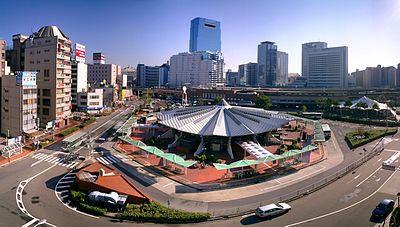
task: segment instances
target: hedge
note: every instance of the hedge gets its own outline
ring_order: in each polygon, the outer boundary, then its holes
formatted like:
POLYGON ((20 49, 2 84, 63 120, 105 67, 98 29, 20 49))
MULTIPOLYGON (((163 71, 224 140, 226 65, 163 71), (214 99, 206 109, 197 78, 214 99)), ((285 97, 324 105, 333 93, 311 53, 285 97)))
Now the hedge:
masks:
POLYGON ((102 208, 86 204, 86 200, 87 196, 86 193, 79 191, 77 191, 71 188, 70 190, 71 198, 71 199, 73 203, 77 208, 79 210, 86 213, 99 216, 102 215, 106 215, 104 214, 108 211, 107 210, 106 208, 102 208))
POLYGON ((372 141, 385 136, 394 134, 397 132, 397 128, 395 129, 391 128, 386 131, 385 129, 373 130, 364 131, 364 130, 359 131, 361 130, 354 131, 347 133, 345 137, 346 141, 351 149, 364 145, 372 141), (365 137, 360 139, 354 138, 354 137, 361 134, 365 137))
POLYGON ((91 118, 85 121, 81 124, 80 125, 80 126, 78 127, 83 128, 87 126, 96 121, 96 117, 91 117, 91 118))
POLYGON ((400 225, 400 208, 398 207, 396 207, 393 212, 390 219, 390 223, 389 226, 392 227, 399 227, 400 225))
MULTIPOLYGON (((353 123, 370 125, 379 126, 386 126, 386 121, 372 120, 363 119, 355 118, 349 118, 345 117, 335 116, 324 114, 323 113, 323 118, 327 119, 340 121, 353 123)), ((391 120, 387 121, 387 125, 390 127, 396 127, 400 126, 400 122, 390 121, 391 120)))
POLYGON ((72 127, 70 128, 69 128, 65 130, 58 134, 59 136, 64 137, 74 132, 79 130, 79 127, 72 127))
POLYGON ((124 212, 120 216, 124 218, 136 221, 146 221, 160 223, 192 223, 206 221, 210 218, 210 213, 201 213, 187 212, 168 208, 156 202, 148 202, 150 203, 138 204, 128 204, 124 212))

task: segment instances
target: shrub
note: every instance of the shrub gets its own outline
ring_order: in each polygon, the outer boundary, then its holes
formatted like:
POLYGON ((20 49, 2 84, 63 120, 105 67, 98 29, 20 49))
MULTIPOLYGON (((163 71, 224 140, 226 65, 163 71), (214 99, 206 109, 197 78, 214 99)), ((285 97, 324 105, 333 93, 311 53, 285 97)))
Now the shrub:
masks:
POLYGON ((390 219, 390 223, 389 226, 392 227, 399 227, 400 225, 400 208, 398 207, 396 207, 393 212, 390 219))
POLYGON ((128 204, 121 216, 125 218, 137 221, 150 221, 160 223, 190 223, 206 221, 210 218, 210 213, 199 213, 187 212, 168 208, 156 202, 148 202, 150 203, 138 204, 128 204))
POLYGON ((79 128, 77 127, 73 127, 69 128, 65 130, 58 134, 59 136, 64 137, 74 132, 79 130, 79 128))
POLYGON ((346 140, 348 144, 351 149, 364 145, 372 141, 385 136, 394 134, 397 132, 397 128, 391 128, 386 131, 385 129, 367 131, 359 130, 347 133, 345 137, 346 140))
POLYGON ((74 190, 71 186, 70 192, 71 196, 71 199, 73 203, 77 208, 79 210, 86 213, 99 216, 102 215, 103 215, 107 212, 107 208, 103 208, 90 205, 88 205, 86 200, 87 196, 87 194, 83 192, 74 190))

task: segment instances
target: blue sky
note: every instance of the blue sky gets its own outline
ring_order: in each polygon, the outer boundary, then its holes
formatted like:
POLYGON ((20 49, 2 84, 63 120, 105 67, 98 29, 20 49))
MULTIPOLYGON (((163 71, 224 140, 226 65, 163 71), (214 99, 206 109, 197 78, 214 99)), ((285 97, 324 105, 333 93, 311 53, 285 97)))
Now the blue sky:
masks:
POLYGON ((325 41, 330 46, 349 46, 349 72, 380 64, 384 66, 397 65, 400 61, 400 33, 399 29, 400 19, 400 0, 278 0, 274 1, 266 0, 152 0, 78 1, 74 0, 64 1, 47 1, 41 0, 29 1, 3 0, 0 18, 0 37, 11 43, 11 36, 18 33, 29 34, 46 25, 56 25, 75 42, 86 45, 88 62, 91 62, 91 53, 95 51, 105 52, 107 62, 119 64, 123 66, 140 64, 159 65, 167 61, 173 54, 188 51, 190 20, 196 17, 204 17, 221 21, 222 37, 222 51, 225 57, 226 69, 237 70, 238 64, 257 61, 257 46, 259 42, 267 40, 276 42, 279 50, 287 52, 289 56, 289 72, 301 72, 301 43, 313 41, 325 41))

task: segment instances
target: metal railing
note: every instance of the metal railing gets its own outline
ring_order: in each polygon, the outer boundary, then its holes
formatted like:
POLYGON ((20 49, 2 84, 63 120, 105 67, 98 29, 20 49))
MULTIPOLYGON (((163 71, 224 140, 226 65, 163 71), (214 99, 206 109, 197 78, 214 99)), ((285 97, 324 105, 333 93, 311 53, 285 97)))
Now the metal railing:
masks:
POLYGON ((209 211, 214 218, 223 217, 228 217, 242 215, 254 212, 254 210, 258 207, 272 203, 283 202, 289 202, 297 199, 307 195, 320 189, 339 179, 360 166, 367 161, 380 152, 384 149, 382 141, 384 137, 369 151, 365 151, 362 157, 353 162, 345 167, 326 177, 313 183, 308 186, 301 188, 290 193, 264 200, 260 202, 254 203, 239 207, 231 208, 232 209, 226 208, 219 210, 209 211))

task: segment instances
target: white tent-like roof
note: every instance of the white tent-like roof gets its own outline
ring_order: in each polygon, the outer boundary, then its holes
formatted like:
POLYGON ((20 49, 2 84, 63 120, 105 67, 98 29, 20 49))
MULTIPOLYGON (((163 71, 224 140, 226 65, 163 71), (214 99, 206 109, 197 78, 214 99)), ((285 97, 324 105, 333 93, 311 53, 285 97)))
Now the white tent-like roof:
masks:
POLYGON ((233 106, 229 105, 224 99, 214 106, 202 106, 185 108, 162 112, 160 115, 160 124, 173 128, 180 131, 203 136, 215 136, 234 137, 248 135, 252 135, 270 131, 281 127, 281 126, 289 122, 287 115, 281 115, 276 112, 268 111, 262 109, 246 107, 233 106))
POLYGON ((383 103, 379 103, 378 101, 371 99, 365 96, 364 96, 360 98, 352 101, 352 106, 351 104, 350 108, 357 108, 357 104, 360 103, 366 103, 368 105, 367 109, 373 109, 374 104, 376 104, 378 107, 378 109, 388 109, 388 107, 387 105, 383 103))

